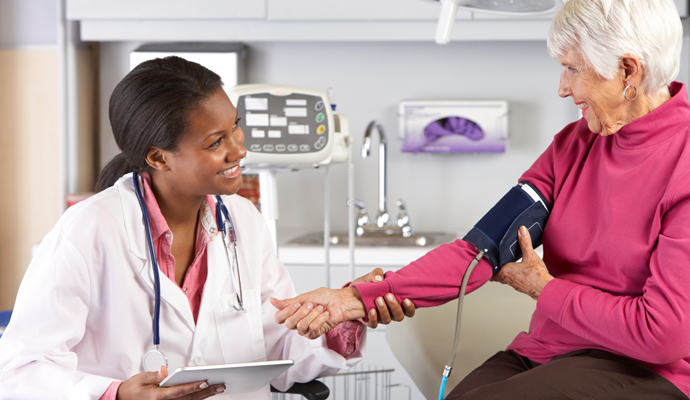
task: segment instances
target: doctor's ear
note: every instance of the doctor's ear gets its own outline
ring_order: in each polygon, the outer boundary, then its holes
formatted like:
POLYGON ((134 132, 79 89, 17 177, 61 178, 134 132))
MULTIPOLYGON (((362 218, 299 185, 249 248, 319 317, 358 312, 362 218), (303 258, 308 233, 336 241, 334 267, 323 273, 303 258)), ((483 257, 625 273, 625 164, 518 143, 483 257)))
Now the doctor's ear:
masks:
POLYGON ((154 169, 160 171, 167 171, 169 168, 167 161, 167 156, 166 152, 159 148, 154 146, 149 149, 146 155, 146 161, 149 166, 154 169))

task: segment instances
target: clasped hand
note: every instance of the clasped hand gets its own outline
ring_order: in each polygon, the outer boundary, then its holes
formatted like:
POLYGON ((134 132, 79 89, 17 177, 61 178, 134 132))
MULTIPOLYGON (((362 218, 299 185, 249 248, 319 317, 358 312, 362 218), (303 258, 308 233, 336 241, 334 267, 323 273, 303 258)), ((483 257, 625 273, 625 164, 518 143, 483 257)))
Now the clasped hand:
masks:
POLYGON ((536 300, 547 283, 554 279, 549 273, 543 261, 535 251, 532 246, 531 238, 527 229, 523 225, 518 231, 518 240, 522 251, 523 257, 522 262, 516 262, 505 264, 491 280, 509 285, 519 292, 526 294, 536 300))
MULTIPOLYGON (((271 298, 271 302, 278 310, 275 315, 276 322, 285 325, 288 329, 297 330, 300 335, 313 339, 317 338, 333 329, 342 322, 357 320, 372 328, 376 328, 378 324, 387 324, 393 321, 401 321, 406 317, 412 317, 415 313, 415 306, 409 299, 405 299, 401 305, 391 293, 376 299, 376 308, 370 310, 368 314, 362 301, 358 290, 352 286, 348 286, 341 289, 333 289, 321 288, 301 295, 295 298, 283 300, 271 298), (368 317, 366 323, 364 317, 368 317)), ((352 284, 364 282, 383 282, 383 271, 378 268, 368 274, 354 280, 352 284)))

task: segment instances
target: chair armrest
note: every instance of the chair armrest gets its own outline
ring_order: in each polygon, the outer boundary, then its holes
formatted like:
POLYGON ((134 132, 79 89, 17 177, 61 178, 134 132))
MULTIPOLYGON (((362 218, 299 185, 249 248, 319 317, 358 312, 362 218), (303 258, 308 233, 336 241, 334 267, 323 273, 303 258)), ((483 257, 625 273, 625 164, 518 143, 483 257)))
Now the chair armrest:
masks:
POLYGON ((276 393, 280 393, 299 394, 303 396, 308 400, 325 400, 329 397, 330 391, 328 387, 321 381, 314 380, 306 383, 296 383, 286 391, 282 392, 278 390, 271 386, 271 392, 276 393))

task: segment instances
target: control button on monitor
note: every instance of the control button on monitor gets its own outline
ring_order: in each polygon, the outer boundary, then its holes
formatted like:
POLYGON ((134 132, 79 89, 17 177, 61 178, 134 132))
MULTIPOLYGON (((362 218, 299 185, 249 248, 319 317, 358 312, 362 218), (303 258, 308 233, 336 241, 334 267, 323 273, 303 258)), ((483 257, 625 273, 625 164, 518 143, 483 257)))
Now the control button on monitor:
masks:
POLYGON ((299 148, 297 144, 289 144, 287 147, 288 151, 293 152, 294 152, 298 151, 298 147, 299 148))
POLYGON ((315 104, 315 109, 318 111, 323 109, 324 107, 324 105, 322 101, 320 101, 315 104))
POLYGON ((270 144, 267 144, 263 145, 263 150, 267 152, 270 152, 274 150, 274 146, 270 144))
POLYGON ((326 129, 325 125, 320 125, 317 129, 317 134, 319 134, 319 135, 324 133, 326 129))
POLYGON ((256 152, 257 152, 261 151, 261 145, 259 144, 253 144, 250 146, 250 150, 256 152))
POLYGON ((325 119, 325 114, 323 113, 319 113, 316 117, 316 122, 320 123, 321 122, 325 119))
POLYGON ((306 144, 303 144, 299 146, 299 150, 303 152, 307 152, 310 151, 311 147, 310 146, 306 144))
POLYGON ((314 145, 315 149, 319 150, 323 148, 325 145, 325 143, 320 141, 317 141, 314 145))
POLYGON ((286 149, 286 145, 282 144, 279 144, 275 146, 275 150, 278 152, 284 152, 286 149))

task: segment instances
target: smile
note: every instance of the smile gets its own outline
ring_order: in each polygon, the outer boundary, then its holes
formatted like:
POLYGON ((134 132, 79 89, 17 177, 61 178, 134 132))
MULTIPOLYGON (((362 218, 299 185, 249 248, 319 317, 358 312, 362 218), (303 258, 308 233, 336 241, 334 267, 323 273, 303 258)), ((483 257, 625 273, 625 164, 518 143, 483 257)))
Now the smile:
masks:
POLYGON ((224 175, 234 175, 239 169, 239 165, 236 166, 220 172, 217 174, 224 175))

